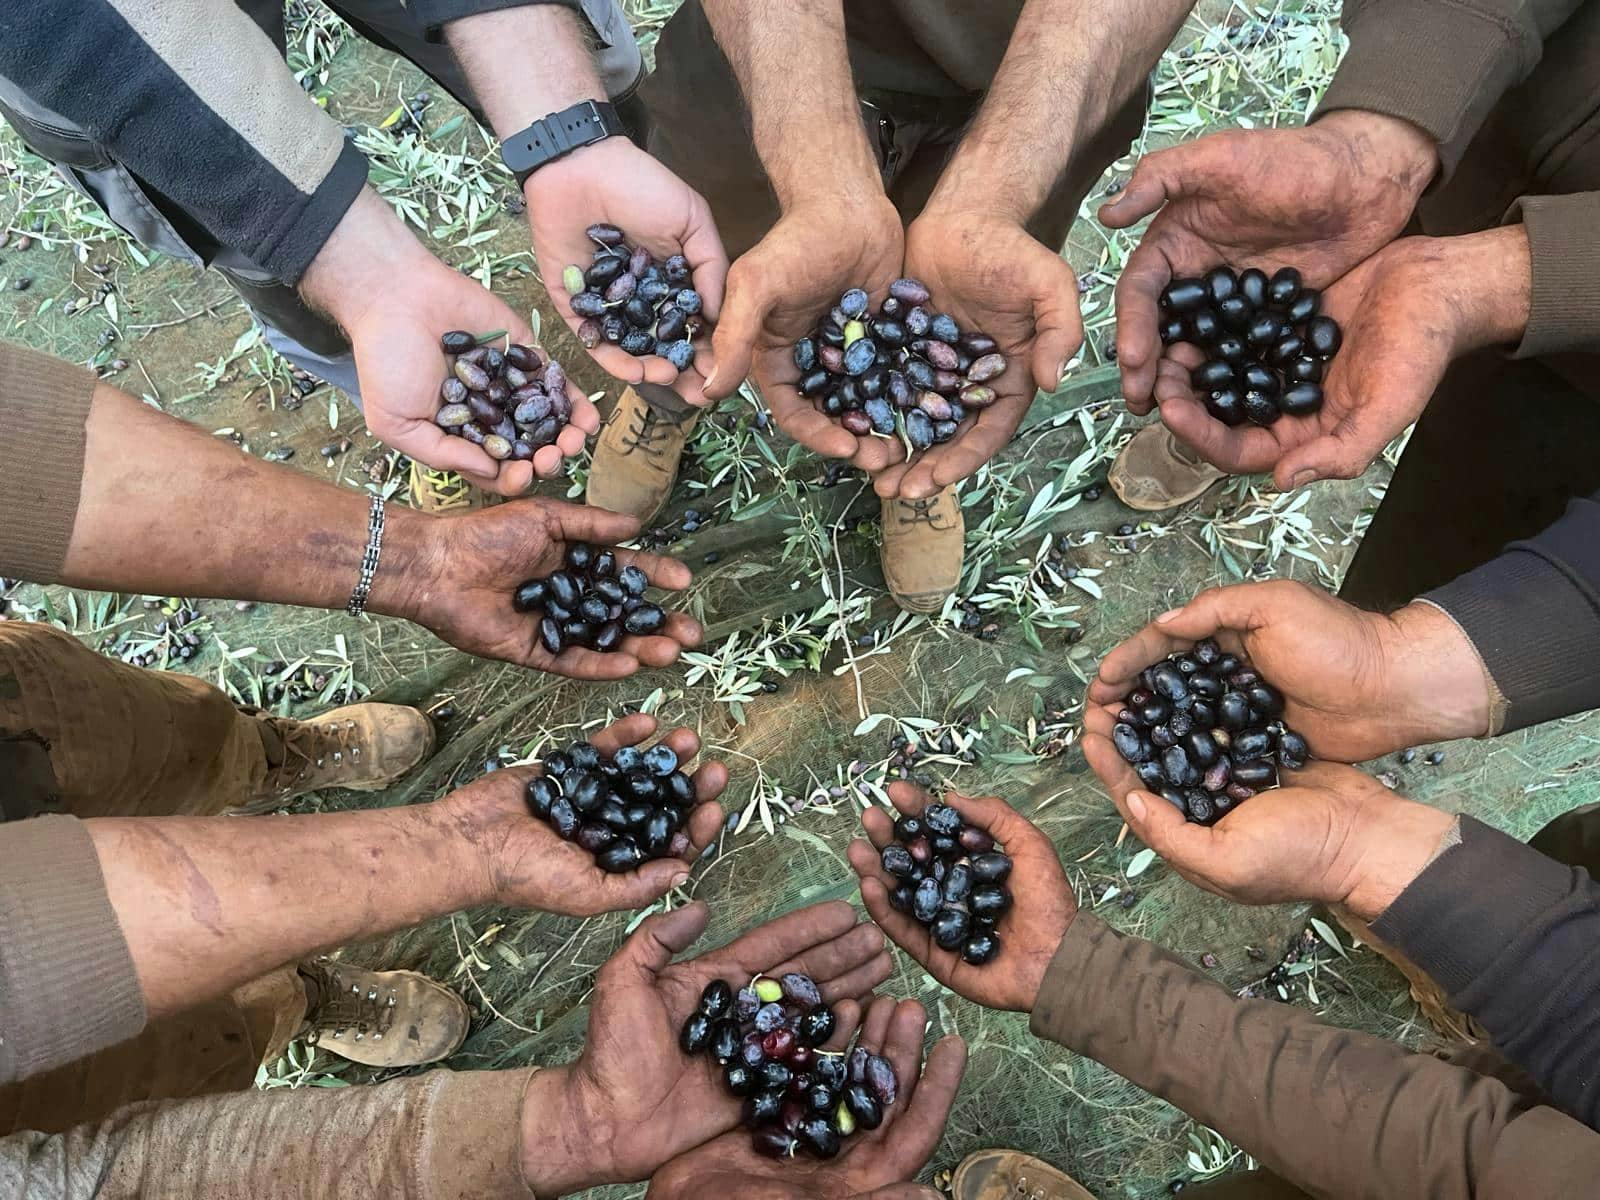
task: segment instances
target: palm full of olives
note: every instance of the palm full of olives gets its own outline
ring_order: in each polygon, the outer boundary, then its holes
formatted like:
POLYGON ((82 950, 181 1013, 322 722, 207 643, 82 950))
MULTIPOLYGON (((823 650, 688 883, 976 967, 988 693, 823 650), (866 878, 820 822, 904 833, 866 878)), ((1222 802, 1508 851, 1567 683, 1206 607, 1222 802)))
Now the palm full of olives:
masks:
POLYGON ((836 1019, 813 980, 798 972, 776 978, 758 976, 737 992, 726 980, 712 980, 703 991, 698 1007, 680 1029, 680 1047, 687 1055, 708 1055, 719 1065, 727 1091, 744 1100, 743 1124, 752 1131, 755 1150, 772 1158, 790 1158, 801 1150, 821 1160, 836 1157, 844 1141, 859 1129, 876 1129, 897 1097, 898 1081, 890 1061, 858 1046, 846 1055, 821 1049, 836 1030, 836 1019))
POLYGON ((1242 657, 1225 653, 1214 640, 1204 639, 1186 653, 1178 652, 1142 671, 1138 687, 1126 697, 1111 736, 1117 751, 1131 764, 1144 785, 1174 805, 1191 822, 1209 825, 1258 792, 1278 785, 1278 768, 1299 769, 1310 756, 1305 739, 1280 721, 1285 699, 1242 657))
POLYGON ((624 352, 636 356, 660 355, 680 370, 688 369, 695 356, 694 340, 704 328, 702 296, 691 286, 691 266, 681 253, 658 263, 648 250, 627 244, 625 232, 613 225, 599 222, 585 231, 597 247, 587 268, 574 264, 564 269, 563 280, 574 314, 582 319, 577 333, 586 348, 592 349, 603 341, 618 345, 624 352))
POLYGON ((896 822, 894 840, 881 851, 881 866, 896 882, 889 894, 890 905, 928 927, 936 944, 945 951, 958 952, 966 963, 979 967, 993 960, 1002 947, 995 927, 1013 903, 1010 890, 1004 885, 1013 865, 986 831, 965 823, 956 809, 937 803, 929 805, 920 816, 902 816, 896 822))
POLYGON ((812 334, 795 343, 793 357, 800 374, 798 390, 827 415, 838 417, 843 427, 856 436, 902 434, 914 451, 950 440, 968 414, 994 404, 998 393, 989 383, 1003 373, 1007 364, 994 339, 979 331, 963 331, 949 314, 929 311, 930 291, 920 280, 896 279, 876 314, 870 312, 867 292, 857 287, 844 293, 812 334))
POLYGON ((563 840, 573 842, 594 855, 598 866, 610 874, 630 871, 647 861, 687 855, 692 843, 683 828, 698 799, 692 779, 679 769, 678 755, 664 742, 643 751, 625 746, 607 760, 592 743, 577 742, 543 757, 544 774, 527 781, 525 800, 532 814, 548 823, 563 840))
POLYGON ((441 385, 439 408, 434 419, 440 428, 482 447, 494 460, 530 460, 538 449, 553 444, 572 413, 564 367, 552 359, 547 362, 537 348, 514 343, 502 350, 490 344, 480 345, 473 334, 459 329, 442 335, 440 343, 451 371, 441 385))
POLYGON ((646 636, 659 632, 667 621, 663 609, 643 598, 650 582, 645 572, 634 564, 620 565, 614 551, 576 542, 566 550, 564 567, 548 576, 525 581, 513 592, 513 607, 520 613, 540 612, 539 635, 541 645, 553 656, 573 645, 605 653, 617 650, 626 635, 646 636))
POLYGON ((1319 314, 1320 292, 1304 286, 1298 270, 1285 266, 1270 277, 1255 267, 1238 273, 1222 265, 1200 278, 1175 279, 1160 295, 1162 343, 1190 343, 1205 351, 1208 359, 1191 372, 1191 382, 1213 418, 1231 427, 1248 422, 1268 427, 1282 416, 1309 416, 1320 410, 1323 402, 1322 379, 1326 363, 1339 349, 1343 335, 1335 319, 1319 314))

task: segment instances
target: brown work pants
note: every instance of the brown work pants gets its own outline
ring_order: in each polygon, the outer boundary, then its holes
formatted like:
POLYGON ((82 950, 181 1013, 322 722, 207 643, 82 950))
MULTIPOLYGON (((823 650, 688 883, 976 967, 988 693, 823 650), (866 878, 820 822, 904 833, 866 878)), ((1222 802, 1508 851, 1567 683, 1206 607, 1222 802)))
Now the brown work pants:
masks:
MULTIPOLYGON (((80 817, 214 815, 248 801, 263 785, 277 740, 273 731, 214 687, 189 675, 138 669, 88 650, 74 638, 45 624, 0 622, 0 819, 18 819, 44 812, 66 812, 80 817)), ((124 1043, 0 1090, 0 1136, 22 1128, 54 1133, 107 1115, 126 1104, 147 1099, 177 1099, 249 1088, 260 1065, 279 1056, 305 1017, 306 995, 293 965, 194 1008, 151 1022, 142 1034, 124 1043)))

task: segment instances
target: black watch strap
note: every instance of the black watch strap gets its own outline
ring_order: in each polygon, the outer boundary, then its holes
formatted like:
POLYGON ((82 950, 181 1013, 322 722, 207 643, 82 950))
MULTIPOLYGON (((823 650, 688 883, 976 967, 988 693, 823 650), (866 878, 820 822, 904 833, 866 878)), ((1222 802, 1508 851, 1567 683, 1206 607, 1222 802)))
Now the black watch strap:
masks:
POLYGON ((582 147, 626 132, 613 106, 605 101, 586 100, 536 121, 521 132, 503 142, 501 148, 502 159, 521 184, 537 169, 582 147))

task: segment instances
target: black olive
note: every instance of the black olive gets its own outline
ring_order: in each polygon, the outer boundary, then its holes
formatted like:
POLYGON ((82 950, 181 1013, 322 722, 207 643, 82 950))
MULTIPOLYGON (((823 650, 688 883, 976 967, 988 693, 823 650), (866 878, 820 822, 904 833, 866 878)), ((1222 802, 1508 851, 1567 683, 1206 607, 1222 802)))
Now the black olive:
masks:
POLYGON ((615 841, 618 834, 607 826, 591 822, 580 825, 574 840, 583 849, 592 854, 597 854, 615 841))
POLYGON ((1286 332, 1282 319, 1270 312, 1259 313, 1252 319, 1245 332, 1245 339, 1248 344, 1259 349, 1267 347, 1279 341, 1286 332))
POLYGON ((1182 745, 1175 745, 1163 751, 1161 758, 1162 766, 1169 782, 1176 787, 1186 787, 1198 782, 1199 774, 1182 745))
POLYGON ((582 594, 577 581, 569 572, 563 570, 552 573, 545 581, 548 597, 568 610, 575 610, 580 602, 582 594))
POLYGON ((1279 399, 1279 405, 1283 413, 1292 416, 1311 416, 1322 408, 1324 397, 1321 385, 1315 382, 1300 382, 1293 385, 1283 392, 1279 399))
POLYGON ((959 811, 949 806, 938 802, 930 805, 924 810, 923 819, 926 826, 937 834, 953 837, 958 836, 963 823, 959 811))
POLYGON ((930 877, 924 879, 917 887, 913 897, 912 916, 924 925, 930 923, 938 913, 942 898, 942 890, 938 879, 930 877))
POLYGON ((1320 383, 1323 375, 1323 365, 1320 360, 1307 356, 1303 356, 1288 364, 1284 369, 1285 381, 1290 384, 1302 382, 1320 383))
POLYGON ((813 1116, 801 1122, 795 1134, 800 1143, 812 1154, 818 1158, 825 1160, 835 1158, 839 1152, 841 1142, 840 1135, 827 1116, 813 1116))
POLYGON ((1238 293, 1238 279, 1231 269, 1225 266, 1219 266, 1206 273, 1202 280, 1212 303, 1219 304, 1238 293))
POLYGON ((943 898, 946 905, 957 905, 965 902, 972 891, 972 874, 970 866, 964 863, 956 863, 949 870, 943 883, 943 898))
POLYGON ((1192 385, 1198 390, 1208 392, 1231 386, 1235 380, 1235 373, 1233 365, 1220 359, 1212 359, 1203 363, 1192 371, 1190 377, 1192 385))
POLYGON ((587 647, 593 642, 596 631, 595 626, 588 622, 580 619, 575 619, 562 624, 562 635, 566 644, 587 647))
POLYGON ((1213 418, 1229 427, 1236 427, 1244 422, 1245 416, 1241 393, 1237 388, 1225 388, 1208 395, 1204 403, 1207 411, 1213 418))
POLYGON ((442 335, 440 344, 443 351, 447 354, 460 354, 472 350, 476 345, 476 338, 469 332, 458 330, 453 330, 442 335))
POLYGON ((898 843, 891 843, 882 850, 880 858, 884 870, 892 876, 903 880, 911 878, 917 869, 915 863, 906 847, 898 843))
POLYGON ((648 577, 645 572, 635 565, 630 563, 622 568, 617 577, 624 589, 629 595, 637 597, 643 596, 649 585, 648 577))
POLYGON ((550 779, 544 776, 537 776, 528 781, 525 789, 526 801, 531 812, 536 816, 543 818, 547 817, 551 807, 558 795, 557 789, 550 779))
POLYGON ((1273 735, 1264 729, 1257 728, 1244 730, 1232 737, 1230 748, 1231 756, 1235 762, 1264 758, 1273 751, 1273 735))
POLYGON ((1296 325, 1303 324, 1317 314, 1320 308, 1320 294, 1314 289, 1303 289, 1286 311, 1286 316, 1289 322, 1296 325))
POLYGON ((1246 418, 1251 422, 1259 426, 1269 426, 1278 420, 1281 413, 1273 396, 1253 389, 1245 392, 1242 403, 1246 418))
POLYGON ((1135 710, 1145 726, 1152 726, 1164 722, 1171 714, 1171 705, 1164 699, 1160 697, 1153 697, 1135 710))
POLYGON ((753 1128, 772 1123, 778 1119, 782 1108, 783 1092, 776 1090, 764 1090, 748 1096, 743 1111, 743 1120, 746 1126, 753 1128))
POLYGON ((1151 681, 1156 692, 1170 701, 1177 702, 1188 696, 1188 684, 1182 674, 1172 664, 1164 662, 1155 666, 1152 672, 1151 681))
POLYGON ((1113 727, 1112 736, 1113 743, 1118 752, 1127 762, 1136 764, 1148 760, 1151 755, 1150 746, 1135 728, 1123 723, 1119 723, 1113 727))
POLYGON ((732 988, 725 980, 714 979, 703 988, 698 1010, 713 1019, 719 1019, 729 1014, 732 1009, 734 997, 732 988))
POLYGON ((551 655, 559 655, 565 647, 565 643, 560 626, 553 618, 546 616, 541 620, 539 629, 541 646, 551 655))
POLYGON ((1234 759, 1231 763, 1231 779, 1233 784, 1260 790, 1276 782, 1276 772, 1272 763, 1263 759, 1240 761, 1234 759))
POLYGON ((1342 342, 1342 332, 1339 325, 1333 318, 1323 315, 1319 315, 1306 322, 1304 336, 1311 353, 1316 356, 1325 359, 1334 355, 1338 350, 1342 342))
POLYGON ((1182 317, 1170 316, 1161 320, 1158 329, 1160 340, 1165 345, 1171 345, 1183 341, 1186 335, 1186 328, 1182 317))
POLYGON ((1257 268, 1248 268, 1239 274, 1238 281, 1239 293, 1250 305, 1252 309, 1260 309, 1267 303, 1269 282, 1265 273, 1257 268))
POLYGON ((1217 305, 1218 318, 1223 327, 1237 334, 1242 334, 1249 326, 1256 311, 1242 295, 1235 295, 1217 305))
POLYGON ((974 857, 971 861, 974 881, 978 884, 1002 883, 1010 874, 1012 864, 1009 856, 1000 852, 992 852, 974 857))
POLYGON ((968 904, 973 917, 994 920, 1003 915, 1011 906, 1011 896, 1007 890, 996 885, 990 884, 977 887, 972 890, 968 904))
POLYGON ((1301 276, 1299 271, 1290 265, 1281 268, 1272 275, 1268 285, 1268 298, 1272 304, 1282 307, 1288 307, 1298 297, 1301 286, 1301 276))
POLYGON ((513 606, 516 611, 524 613, 535 611, 543 607, 546 595, 546 586, 543 580, 535 579, 525 582, 517 588, 513 596, 513 606))
POLYGON ((1187 318, 1188 334, 1190 340, 1202 346, 1208 345, 1217 339, 1221 332, 1220 323, 1214 311, 1208 308, 1203 308, 1193 313, 1187 318))
POLYGON ((1281 714, 1284 706, 1284 699, 1281 693, 1265 682, 1257 681, 1248 687, 1245 692, 1253 710, 1262 717, 1270 719, 1281 714))
POLYGON ((1287 769, 1298 770, 1304 766, 1310 755, 1309 747, 1303 736, 1293 730, 1285 729, 1280 734, 1278 740, 1278 756, 1280 764, 1287 769))
POLYGON ((834 1012, 825 1006, 819 1006, 809 1010, 801 1016, 796 1026, 797 1035, 802 1043, 809 1046, 820 1046, 833 1035, 837 1022, 834 1012))
POLYGON ((920 818, 912 815, 903 815, 897 819, 894 829, 895 837, 902 842, 908 842, 923 835, 925 831, 923 823, 920 818))
POLYGON ((969 937, 962 949, 962 960, 970 964, 980 966, 992 961, 1000 950, 1000 938, 992 932, 978 932, 969 937))
POLYGON ((623 638, 623 629, 621 623, 614 621, 608 621, 596 630, 591 645, 594 650, 604 653, 608 653, 617 649, 623 638))
POLYGON ((1201 769, 1208 768, 1219 760, 1221 753, 1210 732, 1202 728, 1195 728, 1185 737, 1183 744, 1192 763, 1201 769))
POLYGON ((947 951, 956 951, 966 941, 970 931, 970 916, 968 912, 955 908, 945 907, 938 912, 931 926, 931 932, 936 945, 947 951))
POLYGON ((1164 773, 1159 763, 1151 758, 1144 761, 1134 764, 1134 769, 1141 782, 1148 788, 1159 790, 1165 783, 1164 773))
POLYGON ((685 1022, 680 1032, 680 1047, 686 1055, 696 1055, 706 1049, 711 1037, 713 1022, 711 1018, 700 1012, 694 1012, 685 1022))
POLYGON ((1202 790, 1194 790, 1185 793, 1184 811, 1189 820, 1198 824, 1210 824, 1216 817, 1215 800, 1202 790))
POLYGON ((1223 728, 1233 732, 1245 729, 1251 720, 1250 704, 1246 696, 1239 691, 1229 691, 1224 694, 1218 705, 1218 715, 1223 728))
POLYGON ((652 604, 645 604, 627 613, 622 623, 628 633, 636 635, 649 635, 657 633, 665 624, 665 613, 660 607, 652 604))
POLYGON ((1247 356, 1248 350, 1243 340, 1235 335, 1230 334, 1219 338, 1212 349, 1212 353, 1216 358, 1235 365, 1243 363, 1247 356))
POLYGON ((1214 673, 1198 670, 1188 678, 1188 685, 1191 691, 1201 696, 1212 698, 1220 697, 1224 692, 1224 684, 1214 673))
POLYGON ((738 1054, 740 1046, 740 1036, 738 1024, 732 1020, 724 1019, 716 1022, 712 1030, 707 1048, 712 1058, 720 1064, 727 1064, 738 1054))
POLYGON ((882 1107, 867 1087, 859 1083, 855 1083, 846 1088, 843 1099, 846 1107, 856 1121, 858 1128, 869 1131, 878 1128, 882 1122, 882 1107))
POLYGON ((629 837, 623 836, 596 856, 596 863, 604 871, 611 873, 624 873, 635 869, 644 861, 645 857, 639 846, 629 837))
POLYGON ((742 1098, 749 1095, 755 1086, 756 1078, 754 1072, 742 1062, 732 1062, 724 1070, 724 1085, 732 1095, 742 1098))
POLYGON ((1160 297, 1162 305, 1166 310, 1182 315, 1193 311, 1208 301, 1208 294, 1205 283, 1201 279, 1187 278, 1173 281, 1164 291, 1160 297))

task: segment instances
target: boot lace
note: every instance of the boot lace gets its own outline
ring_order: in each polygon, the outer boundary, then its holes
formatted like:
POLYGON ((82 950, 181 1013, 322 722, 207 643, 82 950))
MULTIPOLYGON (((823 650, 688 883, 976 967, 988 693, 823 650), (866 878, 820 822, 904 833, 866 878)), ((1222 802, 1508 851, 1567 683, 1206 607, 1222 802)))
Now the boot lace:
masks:
POLYGON ((353 1041, 381 1041, 394 1024, 397 1002, 395 990, 363 983, 342 973, 339 967, 328 959, 302 965, 301 970, 315 981, 320 992, 317 1007, 308 1017, 310 1028, 305 1037, 306 1044, 315 1045, 324 1037, 342 1041, 348 1033, 353 1041))
POLYGON ((679 422, 668 415, 660 413, 649 404, 638 404, 628 416, 627 425, 621 440, 623 454, 628 455, 636 450, 653 459, 661 459, 666 452, 666 444, 679 427, 679 422))
POLYGON ((344 765, 347 759, 354 765, 360 762, 363 752, 357 736, 358 726, 354 720, 346 719, 329 722, 311 722, 290 720, 262 715, 262 719, 276 736, 280 749, 269 773, 268 786, 276 792, 287 793, 319 774, 344 765))
POLYGON ((925 524, 937 531, 943 531, 952 527, 939 505, 940 496, 931 498, 914 500, 897 500, 896 505, 896 523, 904 527, 925 524))

